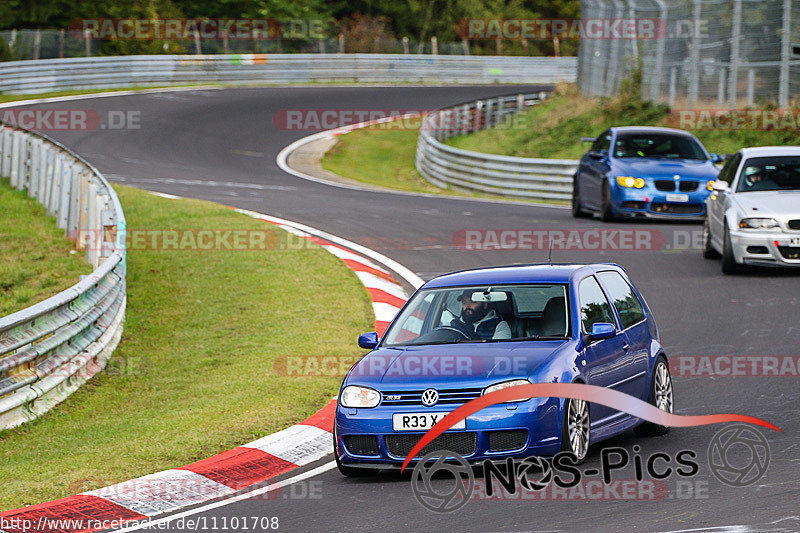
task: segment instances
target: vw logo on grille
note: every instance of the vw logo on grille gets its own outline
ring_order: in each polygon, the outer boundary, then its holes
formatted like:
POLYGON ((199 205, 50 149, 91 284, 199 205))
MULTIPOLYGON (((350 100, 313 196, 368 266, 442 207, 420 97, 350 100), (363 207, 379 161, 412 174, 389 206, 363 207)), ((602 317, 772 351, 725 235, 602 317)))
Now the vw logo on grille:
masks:
POLYGON ((435 405, 438 401, 438 392, 434 389, 427 389, 422 393, 421 400, 424 405, 429 407, 435 405))

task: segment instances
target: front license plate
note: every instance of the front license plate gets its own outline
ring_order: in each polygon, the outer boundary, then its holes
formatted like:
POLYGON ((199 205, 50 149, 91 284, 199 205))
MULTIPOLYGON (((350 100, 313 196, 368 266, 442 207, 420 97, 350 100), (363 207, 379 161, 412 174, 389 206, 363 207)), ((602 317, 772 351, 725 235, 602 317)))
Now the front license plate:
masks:
POLYGON ((798 246, 800 246, 800 237, 791 237, 789 240, 789 245, 793 247, 798 246))
POLYGON ((667 194, 666 197, 666 201, 669 202, 688 202, 689 200, 689 195, 685 194, 667 194))
MULTIPOLYGON (((450 413, 438 413, 405 413, 393 414, 393 430, 398 431, 409 431, 428 430, 450 413)), ((465 429, 465 420, 461 420, 450 429, 465 429)))

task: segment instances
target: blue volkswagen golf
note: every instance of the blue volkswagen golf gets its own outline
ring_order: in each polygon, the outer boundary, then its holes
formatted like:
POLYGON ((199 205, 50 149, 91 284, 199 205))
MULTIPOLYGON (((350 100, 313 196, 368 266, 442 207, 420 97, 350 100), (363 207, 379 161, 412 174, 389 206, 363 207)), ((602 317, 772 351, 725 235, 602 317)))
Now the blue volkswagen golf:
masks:
POLYGON ((575 218, 597 213, 605 222, 620 217, 660 217, 702 220, 705 214, 705 200, 711 192, 711 185, 719 173, 714 164, 723 158, 716 154, 709 154, 697 138, 685 131, 668 128, 642 127, 611 127, 595 139, 584 139, 593 141, 591 148, 581 159, 573 181, 572 211, 575 218))
MULTIPOLYGON (((658 330, 646 302, 619 265, 609 264, 583 265, 519 265, 458 272, 431 279, 414 293, 380 340, 375 332, 361 335, 358 346, 372 350, 352 367, 342 383, 335 417, 334 442, 336 460, 343 475, 356 476, 400 466, 422 435, 444 416, 466 402, 502 388, 529 383, 581 383, 613 388, 672 413, 673 393, 667 358, 659 341, 658 330)), ((574 453, 580 461, 586 456, 589 445, 632 428, 641 434, 663 434, 668 430, 604 406, 573 399, 549 398, 522 398, 517 401, 489 406, 461 421, 422 449, 419 458, 432 450, 453 450, 469 461, 554 454, 562 450, 574 453)))

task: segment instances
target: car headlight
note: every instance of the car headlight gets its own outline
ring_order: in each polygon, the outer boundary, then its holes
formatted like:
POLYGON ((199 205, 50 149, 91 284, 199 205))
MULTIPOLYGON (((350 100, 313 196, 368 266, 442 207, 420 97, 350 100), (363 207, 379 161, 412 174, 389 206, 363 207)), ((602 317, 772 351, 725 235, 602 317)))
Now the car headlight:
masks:
MULTIPOLYGON (((526 385, 532 383, 526 379, 516 379, 495 384, 488 387, 484 390, 483 394, 485 395, 500 390, 519 385, 526 385)), ((529 400, 530 396, 509 401, 503 403, 509 403, 529 400)))
POLYGON ((640 189, 645 187, 646 183, 644 179, 640 178, 636 178, 629 176, 617 176, 617 182, 620 186, 628 188, 635 188, 640 189))
POLYGON ((778 223, 775 219, 771 218, 745 218, 740 220, 739 224, 739 228, 746 229, 774 229, 779 227, 778 223))
POLYGON ((339 401, 340 405, 350 408, 372 408, 377 406, 380 401, 380 393, 374 389, 358 386, 346 386, 343 390, 340 396, 339 401))
POLYGON ((712 191, 713 190, 713 186, 715 182, 716 181, 712 180, 708 182, 706 188, 708 191, 712 191))

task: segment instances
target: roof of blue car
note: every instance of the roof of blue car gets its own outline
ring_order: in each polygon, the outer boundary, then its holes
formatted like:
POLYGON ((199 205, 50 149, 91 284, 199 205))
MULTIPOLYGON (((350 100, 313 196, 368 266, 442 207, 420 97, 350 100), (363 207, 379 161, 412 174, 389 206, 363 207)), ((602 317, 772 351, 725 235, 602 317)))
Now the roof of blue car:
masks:
POLYGON ((618 265, 604 264, 530 264, 526 265, 515 265, 494 267, 463 271, 443 275, 426 282, 425 288, 514 283, 567 283, 572 275, 582 269, 589 271, 612 267, 622 269, 618 265))

